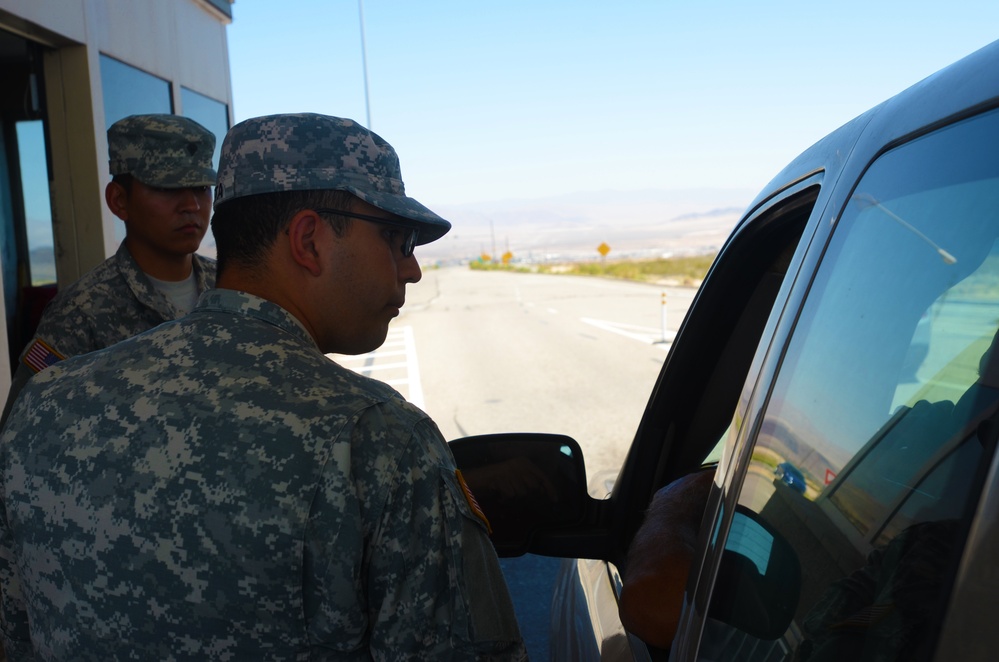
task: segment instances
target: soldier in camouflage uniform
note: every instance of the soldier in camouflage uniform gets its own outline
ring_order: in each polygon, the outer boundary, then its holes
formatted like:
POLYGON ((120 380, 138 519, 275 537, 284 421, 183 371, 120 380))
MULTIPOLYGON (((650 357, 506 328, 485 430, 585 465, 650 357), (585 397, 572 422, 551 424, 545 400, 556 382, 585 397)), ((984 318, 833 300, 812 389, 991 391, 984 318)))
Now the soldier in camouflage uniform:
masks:
POLYGON ((230 130, 223 145, 213 221, 219 261, 218 287, 202 297, 193 313, 107 349, 63 362, 37 375, 22 392, 0 441, 0 574, 4 643, 11 659, 265 660, 525 660, 526 653, 485 522, 434 422, 390 387, 342 368, 324 354, 368 352, 380 345, 405 299, 406 285, 421 279, 412 247, 440 238, 451 225, 405 194, 396 153, 383 139, 349 120, 305 113, 249 119, 230 130))
POLYGON ((33 374, 65 358, 101 349, 191 311, 199 295, 215 284, 215 261, 195 254, 208 228, 214 172, 212 161, 215 145, 215 135, 192 120, 174 115, 136 115, 119 120, 108 131, 110 174, 114 177, 105 190, 106 205, 125 223, 126 236, 116 254, 60 292, 47 307, 34 336, 21 356, 0 424, 4 422, 17 395, 33 374))

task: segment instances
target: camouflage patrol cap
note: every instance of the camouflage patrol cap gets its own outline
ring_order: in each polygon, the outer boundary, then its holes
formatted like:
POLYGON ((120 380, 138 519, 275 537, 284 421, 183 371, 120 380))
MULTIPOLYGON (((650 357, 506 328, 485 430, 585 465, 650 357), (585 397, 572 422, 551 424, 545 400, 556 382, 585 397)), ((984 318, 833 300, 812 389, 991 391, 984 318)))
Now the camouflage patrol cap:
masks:
POLYGON ((214 185, 216 174, 212 162, 216 142, 214 134, 196 122, 181 116, 165 114, 130 115, 114 123, 107 131, 110 173, 114 175, 129 174, 144 184, 162 188, 182 188, 214 185))
POLYGON ((412 223, 419 230, 417 244, 424 244, 438 239, 450 229, 451 224, 412 198, 406 196, 398 157, 395 151, 384 139, 352 120, 311 113, 264 116, 246 120, 231 128, 223 140, 214 205, 215 209, 236 198, 266 193, 318 190, 340 190, 349 192, 367 203, 412 223))

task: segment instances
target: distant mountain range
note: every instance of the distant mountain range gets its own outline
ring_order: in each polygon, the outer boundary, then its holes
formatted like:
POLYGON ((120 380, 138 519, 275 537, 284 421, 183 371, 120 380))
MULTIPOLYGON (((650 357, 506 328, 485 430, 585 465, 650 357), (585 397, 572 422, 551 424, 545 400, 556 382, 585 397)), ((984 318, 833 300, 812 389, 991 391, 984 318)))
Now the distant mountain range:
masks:
MULTIPOLYGON (((499 258, 509 250, 515 260, 539 262, 598 259, 597 247, 605 242, 611 249, 606 259, 711 253, 719 249, 757 192, 745 189, 687 189, 683 190, 602 191, 535 199, 512 199, 453 205, 427 203, 429 207, 452 223, 452 230, 439 241, 419 247, 417 254, 424 264, 473 260, 485 254, 499 258)), ((51 248, 47 247, 32 256, 33 269, 54 276, 51 248)), ((215 257, 214 239, 209 232, 198 253, 215 257)))
POLYGON ((53 246, 40 246, 29 251, 29 261, 32 280, 34 284, 54 283, 56 280, 56 274, 53 246))
POLYGON ((753 197, 755 191, 724 189, 695 189, 691 190, 604 191, 529 200, 512 200, 456 205, 428 205, 453 223, 453 229, 439 241, 420 247, 418 253, 423 261, 439 260, 474 259, 483 254, 499 257, 508 251, 518 260, 547 261, 598 258, 597 246, 605 242, 611 250, 607 257, 649 257, 667 254, 692 254, 716 251, 727 237, 753 197))

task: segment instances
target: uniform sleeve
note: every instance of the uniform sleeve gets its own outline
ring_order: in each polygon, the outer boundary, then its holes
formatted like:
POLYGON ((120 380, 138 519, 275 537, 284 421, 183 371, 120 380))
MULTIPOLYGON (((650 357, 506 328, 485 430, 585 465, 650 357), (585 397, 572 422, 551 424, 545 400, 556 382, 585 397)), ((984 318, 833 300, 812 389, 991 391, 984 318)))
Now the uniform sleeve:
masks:
POLYGON ((8 395, 0 421, 0 430, 5 426, 11 410, 18 396, 35 372, 21 361, 20 361, 14 374, 8 395))
MULTIPOLYGON (((464 660, 501 661, 527 659, 506 586, 483 523, 474 515, 455 475, 454 459, 433 422, 424 418, 403 428, 391 413, 375 408, 360 419, 352 435, 352 447, 377 444, 386 451, 370 457, 364 452, 354 454, 351 464, 362 536, 356 544, 343 546, 342 554, 361 554, 357 580, 352 583, 358 614, 363 614, 367 653, 373 660, 464 660)), ((328 624, 349 625, 350 616, 341 604, 328 624)), ((341 530, 341 541, 350 540, 349 532, 341 530)), ((340 586, 352 584, 341 577, 340 586)))
MULTIPOLYGON (((94 351, 105 346, 97 340, 97 322, 91 314, 75 288, 66 293, 65 297, 57 297, 48 305, 38 326, 32 341, 41 340, 63 357, 69 357, 94 351)), ((113 325, 121 315, 122 311, 109 307, 105 326, 113 325)), ((24 366, 23 353, 20 364, 24 366)), ((98 305, 106 305, 102 301, 98 305)))
POLYGON ((14 566, 13 551, 10 544, 10 532, 5 519, 0 526, 0 583, 3 589, 0 595, 0 628, 3 634, 2 640, 4 659, 10 662, 34 659, 30 636, 28 620, 22 599, 20 586, 14 566))
MULTIPOLYGON (((29 625, 20 582, 15 563, 15 556, 11 531, 6 514, 6 508, 0 508, 0 629, 2 636, 4 659, 10 662, 35 660, 30 639, 29 625)), ((0 447, 0 471, 6 472, 6 453, 0 447)), ((6 443, 6 439, 0 438, 0 443, 6 443)), ((6 484, 6 475, 2 480, 6 484)))
POLYGON ((50 365, 62 359, 98 349, 95 342, 90 318, 65 306, 60 299, 56 299, 46 310, 35 335, 22 352, 19 358, 0 422, 0 428, 5 425, 11 409, 20 392, 32 377, 46 364, 50 365), (26 361, 28 352, 38 352, 33 368, 26 361))

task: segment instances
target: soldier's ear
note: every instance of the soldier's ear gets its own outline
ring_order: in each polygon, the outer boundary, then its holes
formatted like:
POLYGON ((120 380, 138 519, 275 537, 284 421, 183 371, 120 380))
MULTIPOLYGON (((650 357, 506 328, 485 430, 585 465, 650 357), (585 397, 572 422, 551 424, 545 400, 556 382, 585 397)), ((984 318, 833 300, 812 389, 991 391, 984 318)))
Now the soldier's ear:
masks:
POLYGON ((313 276, 319 276, 322 272, 322 266, 318 244, 319 238, 324 222, 317 213, 308 209, 300 211, 293 216, 285 232, 288 238, 288 247, 291 259, 299 266, 313 276))
POLYGON ((113 181, 108 183, 105 189, 105 200, 108 207, 114 215, 123 221, 128 221, 128 191, 120 184, 113 181))

